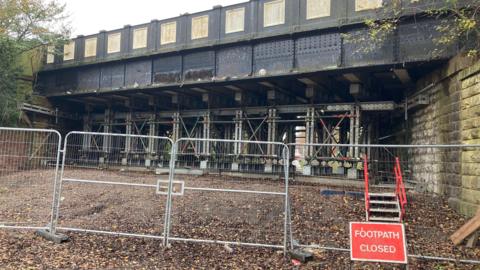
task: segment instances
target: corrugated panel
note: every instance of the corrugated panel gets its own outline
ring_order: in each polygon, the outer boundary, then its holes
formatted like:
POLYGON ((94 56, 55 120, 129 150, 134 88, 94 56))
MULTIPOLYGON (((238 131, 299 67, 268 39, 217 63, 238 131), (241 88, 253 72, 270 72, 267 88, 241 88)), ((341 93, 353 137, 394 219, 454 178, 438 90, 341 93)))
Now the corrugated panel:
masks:
POLYGON ((330 34, 325 34, 301 38, 296 41, 296 68, 300 70, 320 69, 336 67, 340 65, 341 61, 341 37, 339 33, 334 33, 330 34))
POLYGON ((98 89, 100 84, 100 69, 97 67, 89 67, 91 68, 87 68, 79 70, 78 77, 78 88, 81 89, 98 89))
POLYGON ((241 46, 239 47, 235 47, 223 49, 217 52, 217 77, 221 78, 230 77, 234 78, 239 77, 244 77, 250 75, 252 72, 252 46, 241 46))
POLYGON ((457 50, 456 45, 448 47, 440 46, 435 42, 442 34, 437 31, 435 26, 439 24, 439 20, 427 20, 413 23, 405 24, 399 26, 399 61, 413 61, 426 60, 436 58, 446 58, 453 55, 457 50))
POLYGON ((143 61, 139 61, 127 63, 126 66, 125 85, 130 87, 141 86, 146 86, 151 84, 152 68, 152 62, 148 60, 143 61))
POLYGON ((395 60, 394 49, 394 37, 393 33, 386 38, 383 42, 377 42, 370 39, 366 29, 362 29, 358 30, 354 30, 347 33, 347 37, 344 43, 344 61, 346 66, 362 66, 378 64, 386 64, 391 63, 395 60))
POLYGON ((184 77, 186 81, 211 80, 215 75, 215 51, 206 51, 204 52, 200 52, 188 54, 184 56, 184 77))
POLYGON ((280 41, 276 41, 264 43, 259 44, 255 46, 254 51, 254 60, 255 72, 258 74, 264 75, 280 73, 285 73, 289 72, 293 69, 294 45, 293 40, 284 40, 280 41))
POLYGON ((111 89, 112 88, 119 88, 124 86, 124 78, 125 74, 124 65, 122 64, 113 64, 115 65, 111 65, 103 66, 101 70, 101 88, 111 89))
POLYGON ((153 60, 153 77, 154 83, 159 84, 167 84, 180 83, 182 78, 182 56, 171 56, 167 57, 163 57, 153 60))

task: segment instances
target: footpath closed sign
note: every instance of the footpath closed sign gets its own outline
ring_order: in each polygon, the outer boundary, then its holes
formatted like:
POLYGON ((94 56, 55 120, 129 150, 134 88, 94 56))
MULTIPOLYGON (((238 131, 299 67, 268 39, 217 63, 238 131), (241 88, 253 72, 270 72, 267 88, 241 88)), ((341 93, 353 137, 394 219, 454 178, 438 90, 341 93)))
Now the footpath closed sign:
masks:
POLYGON ((350 222, 350 237, 351 259, 355 261, 364 261, 383 262, 405 264, 407 263, 407 255, 404 224, 382 223, 372 223, 350 222))

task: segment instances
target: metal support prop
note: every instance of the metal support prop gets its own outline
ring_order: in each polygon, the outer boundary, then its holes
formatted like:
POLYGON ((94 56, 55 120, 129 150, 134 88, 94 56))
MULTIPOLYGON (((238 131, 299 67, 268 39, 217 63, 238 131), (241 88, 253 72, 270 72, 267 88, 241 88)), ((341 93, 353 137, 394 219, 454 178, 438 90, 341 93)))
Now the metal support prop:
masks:
POLYGON ((180 117, 180 113, 178 112, 177 112, 173 114, 173 123, 172 139, 173 141, 177 141, 180 137, 180 121, 181 121, 180 117))
MULTIPOLYGON (((234 140, 236 141, 240 141, 242 140, 243 128, 243 111, 239 110, 236 113, 235 123, 235 127, 234 140)), ((241 142, 235 142, 234 145, 234 154, 236 155, 240 155, 241 153, 242 146, 241 142)))
MULTIPOLYGON (((87 132, 91 132, 92 130, 91 120, 91 116, 90 111, 87 111, 87 113, 83 118, 83 130, 87 132)), ((92 137, 90 134, 89 136, 85 136, 83 139, 83 150, 87 150, 89 149, 91 145, 92 137)))
POLYGON ((203 141, 202 144, 202 154, 208 156, 210 153, 210 143, 212 143, 208 140, 210 139, 211 125, 210 120, 211 120, 209 111, 203 115, 203 139, 206 139, 206 141, 203 141))
POLYGON ((156 154, 155 151, 156 146, 154 137, 157 135, 157 130, 156 115, 154 114, 152 114, 150 118, 150 120, 148 124, 149 126, 149 130, 148 149, 148 154, 152 156, 156 154))
POLYGON ((305 143, 307 144, 307 148, 304 150, 306 150, 304 154, 306 159, 307 158, 312 158, 314 150, 314 148, 312 144, 315 143, 315 108, 308 108, 307 110, 307 114, 305 119, 306 123, 305 138, 305 143))
MULTIPOLYGON (((268 110, 268 117, 267 122, 268 132, 267 136, 268 136, 267 142, 274 142, 276 141, 277 129, 277 110, 272 108, 268 110)), ((265 168, 265 172, 269 172, 267 173, 273 172, 273 165, 274 161, 270 158, 275 155, 275 150, 274 145, 270 144, 267 144, 267 155, 269 158, 266 163, 265 168)))
MULTIPOLYGON (((268 112, 268 118, 267 122, 268 126, 268 142, 274 142, 276 141, 277 127, 277 110, 275 109, 269 109, 268 112)), ((273 156, 274 154, 274 145, 269 144, 268 146, 267 144, 267 155, 269 156, 273 156)))
POLYGON ((129 111, 126 116, 126 124, 125 122, 126 128, 126 133, 124 133, 128 136, 125 139, 125 145, 124 149, 126 157, 128 157, 128 155, 131 151, 132 142, 131 140, 132 130, 133 130, 132 126, 133 124, 132 113, 133 112, 129 111))
MULTIPOLYGON (((354 120, 354 137, 353 135, 354 140, 354 144, 357 145, 360 143, 360 134, 361 130, 360 121, 361 120, 360 113, 360 106, 357 105, 353 107, 355 112, 354 115, 355 115, 354 120)), ((355 146, 354 151, 353 158, 360 158, 359 148, 355 146)))
MULTIPOLYGON (((350 119, 350 123, 349 140, 349 144, 351 145, 355 145, 356 143, 355 137, 355 133, 356 117, 359 117, 354 113, 356 112, 355 107, 352 107, 351 112, 352 117, 350 119)), ((353 158, 355 155, 355 148, 353 147, 349 147, 349 157, 353 158)))
POLYGON ((158 143, 154 138, 157 134, 156 114, 152 114, 150 117, 148 124, 149 131, 148 132, 149 136, 148 140, 147 153, 147 157, 145 161, 145 165, 146 167, 150 167, 152 165, 151 162, 154 158, 154 156, 158 153, 155 153, 155 149, 157 149, 158 145, 158 143))
MULTIPOLYGON (((112 108, 107 108, 106 110, 105 108, 104 120, 104 124, 103 128, 104 133, 109 134, 112 132, 113 113, 111 109, 112 108)), ((110 152, 111 146, 111 137, 109 136, 105 136, 103 142, 103 151, 106 153, 110 152)))

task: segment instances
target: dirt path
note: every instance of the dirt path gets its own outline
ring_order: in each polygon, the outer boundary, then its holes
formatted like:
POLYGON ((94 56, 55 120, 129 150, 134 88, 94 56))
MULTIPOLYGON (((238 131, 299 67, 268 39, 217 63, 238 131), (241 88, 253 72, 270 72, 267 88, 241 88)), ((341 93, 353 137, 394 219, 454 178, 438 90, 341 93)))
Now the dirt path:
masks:
MULTIPOLYGON (((0 269, 34 268, 42 269, 61 268, 87 269, 96 268, 221 269, 290 269, 294 268, 289 260, 284 258, 282 253, 271 249, 241 248, 233 247, 233 252, 220 245, 185 244, 174 242, 171 249, 164 250, 159 240, 111 237, 89 234, 67 233, 71 238, 70 242, 60 245, 55 245, 37 237, 31 232, 19 233, 0 229, 0 269)), ((174 197, 172 213, 172 237, 251 242, 278 245, 283 244, 283 200, 281 196, 203 191, 186 189, 184 197, 174 197)), ((165 210, 165 198, 155 194, 155 189, 147 187, 125 187, 79 183, 66 183, 63 190, 59 226, 156 235, 162 235, 165 210)), ((303 244, 318 244, 331 247, 348 248, 348 221, 364 221, 364 203, 362 197, 326 196, 320 193, 328 187, 292 184, 290 188, 292 207, 292 229, 295 240, 303 244)), ((480 249, 456 248, 449 242, 448 237, 467 220, 452 210, 442 198, 409 193, 408 215, 405 223, 409 253, 442 257, 476 259, 480 258, 480 249)), ((38 171, 9 177, 18 181, 35 179, 35 192, 26 185, 7 185, 0 194, 0 220, 29 221, 43 221, 49 214, 49 206, 42 202, 48 199, 49 181, 42 181, 38 171)), ((200 177, 181 177, 189 188, 227 188, 281 192, 283 186, 279 182, 264 180, 252 180, 214 176, 200 177)), ((351 263, 348 253, 314 250, 315 260, 304 265, 300 269, 396 269, 395 266, 371 264, 351 263)), ((92 171, 70 171, 70 177, 131 183, 156 184, 156 176, 121 172, 92 171)), ((479 266, 442 263, 410 259, 410 269, 480 269, 479 266)))

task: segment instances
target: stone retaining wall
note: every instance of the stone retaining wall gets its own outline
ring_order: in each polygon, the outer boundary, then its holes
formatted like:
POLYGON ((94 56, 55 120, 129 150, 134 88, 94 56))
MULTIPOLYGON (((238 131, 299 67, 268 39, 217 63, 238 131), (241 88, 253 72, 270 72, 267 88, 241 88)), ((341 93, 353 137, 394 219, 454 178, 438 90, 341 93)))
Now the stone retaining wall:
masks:
MULTIPOLYGON (((423 89, 427 88, 424 94, 428 95, 431 104, 410 113, 411 144, 480 144, 480 60, 457 56, 451 60, 443 67, 419 80, 417 84, 417 93, 423 89)), ((447 196, 451 205, 463 214, 473 216, 480 204, 480 148, 467 148, 446 150, 436 149, 430 149, 412 150, 412 171, 417 181, 425 182, 429 191, 447 196)))

